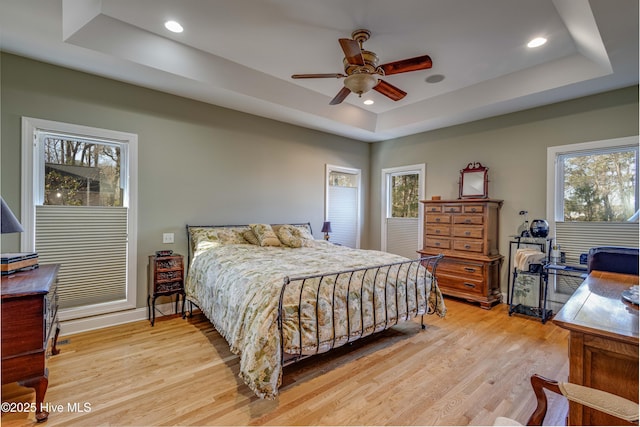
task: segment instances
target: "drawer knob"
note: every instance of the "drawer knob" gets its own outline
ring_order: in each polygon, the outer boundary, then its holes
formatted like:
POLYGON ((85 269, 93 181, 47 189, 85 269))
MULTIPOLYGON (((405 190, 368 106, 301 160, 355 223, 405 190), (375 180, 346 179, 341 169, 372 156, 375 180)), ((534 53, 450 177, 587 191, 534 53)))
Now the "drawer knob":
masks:
POLYGON ((465 267, 464 270, 468 272, 472 273, 476 272, 476 269, 474 268, 469 267, 465 267))
POLYGON ((440 234, 441 231, 438 229, 436 229, 435 232, 436 234, 440 234))
POLYGON ((475 213, 476 212, 476 208, 471 208, 471 212, 475 213))
POLYGON ((435 220, 436 222, 440 222, 440 218, 436 218, 435 220))
POLYGON ((471 288, 475 288, 476 285, 471 283, 466 283, 465 281, 464 286, 471 288))
POLYGON ((471 219, 467 219, 466 218, 465 223, 471 223, 471 219))
POLYGON ((470 231, 466 231, 464 234, 466 235, 464 236, 470 236, 471 235, 470 231))
POLYGON ((471 245, 467 244, 464 245, 465 249, 471 249, 471 245))
POLYGON ((440 242, 435 242, 435 246, 440 246, 440 242))

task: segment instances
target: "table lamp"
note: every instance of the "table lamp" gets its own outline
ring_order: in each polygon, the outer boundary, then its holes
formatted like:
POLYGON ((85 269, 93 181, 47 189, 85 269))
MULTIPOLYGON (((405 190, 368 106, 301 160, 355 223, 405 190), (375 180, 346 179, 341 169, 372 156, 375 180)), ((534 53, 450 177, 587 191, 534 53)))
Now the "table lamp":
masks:
POLYGON ((324 234, 324 238, 327 242, 329 239, 329 233, 332 232, 331 228, 331 224, 329 221, 325 221, 327 222, 324 222, 321 230, 324 234))

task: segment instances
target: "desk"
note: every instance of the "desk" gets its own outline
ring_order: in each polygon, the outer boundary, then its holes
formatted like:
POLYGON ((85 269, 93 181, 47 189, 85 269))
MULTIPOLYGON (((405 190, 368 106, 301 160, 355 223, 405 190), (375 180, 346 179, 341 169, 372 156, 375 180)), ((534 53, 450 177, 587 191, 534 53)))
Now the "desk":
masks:
POLYGON ((42 405, 48 386, 48 371, 46 362, 49 355, 58 354, 56 342, 60 329, 58 317, 57 276, 60 266, 56 264, 40 266, 36 269, 17 273, 7 276, 2 276, 1 291, 1 366, 2 384, 17 382, 24 386, 34 388, 36 396, 35 406, 37 422, 41 422, 47 420, 48 414, 42 405))
MULTIPOLYGON (((639 349, 638 306, 624 301, 621 296, 622 291, 638 283, 638 276, 598 271, 592 271, 555 317, 552 322, 570 331, 569 342, 569 382, 607 391, 637 402, 639 401, 638 376, 639 349)), ((569 408, 569 425, 624 425, 624 422, 618 419, 571 402, 569 408)))

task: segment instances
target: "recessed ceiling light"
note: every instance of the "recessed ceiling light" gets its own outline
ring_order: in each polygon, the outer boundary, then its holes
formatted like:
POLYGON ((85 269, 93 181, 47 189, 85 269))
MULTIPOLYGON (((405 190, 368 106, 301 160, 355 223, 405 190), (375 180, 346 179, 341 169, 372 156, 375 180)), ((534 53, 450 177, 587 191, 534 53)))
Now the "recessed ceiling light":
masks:
POLYGON ((445 76, 441 74, 435 74, 427 77, 425 80, 428 83, 438 83, 444 80, 445 78, 445 76))
POLYGON ((368 99, 362 102, 366 105, 370 105, 374 104, 374 101, 370 99, 368 99))
POLYGON ((538 47, 544 45, 547 41, 547 39, 543 37, 537 37, 533 39, 527 44, 527 47, 532 48, 538 47))
POLYGON ((179 33, 183 32, 183 28, 178 22, 171 20, 165 22, 165 26, 168 30, 173 32, 175 33, 179 33))

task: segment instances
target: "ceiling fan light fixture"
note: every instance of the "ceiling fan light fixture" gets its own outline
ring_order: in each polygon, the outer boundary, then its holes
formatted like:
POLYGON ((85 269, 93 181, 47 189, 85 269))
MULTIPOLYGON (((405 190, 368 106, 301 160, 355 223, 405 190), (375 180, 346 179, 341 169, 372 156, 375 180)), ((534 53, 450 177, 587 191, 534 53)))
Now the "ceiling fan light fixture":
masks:
POLYGON ((371 105, 375 103, 374 102, 372 99, 368 99, 364 101, 363 100, 363 104, 367 105, 371 105))
POLYGON ((355 73, 345 78, 344 82, 344 86, 348 88, 352 92, 357 94, 360 96, 364 93, 369 91, 378 84, 378 74, 355 73))

